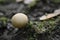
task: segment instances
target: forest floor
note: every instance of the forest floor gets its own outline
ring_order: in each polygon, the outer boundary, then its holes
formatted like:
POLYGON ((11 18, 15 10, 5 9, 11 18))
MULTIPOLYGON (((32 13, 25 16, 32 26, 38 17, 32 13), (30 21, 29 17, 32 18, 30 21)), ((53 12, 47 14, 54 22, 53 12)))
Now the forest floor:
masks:
POLYGON ((60 40, 60 16, 59 15, 53 18, 49 19, 43 21, 39 20, 39 16, 40 17, 46 14, 47 12, 47 14, 52 13, 57 9, 59 9, 60 7, 60 5, 58 4, 52 3, 46 2, 48 3, 41 1, 39 1, 36 5, 30 8, 26 7, 28 6, 26 5, 25 4, 21 2, 22 3, 10 3, 6 4, 8 3, 4 4, 0 4, 0 40, 60 40), (27 15, 29 19, 29 23, 26 28, 23 28, 16 31, 16 29, 11 27, 13 26, 10 21, 10 20, 14 14, 15 16, 16 13, 20 13, 18 12, 22 13, 21 12, 26 14, 27 15), (3 21, 2 22, 2 20, 3 20, 3 21))

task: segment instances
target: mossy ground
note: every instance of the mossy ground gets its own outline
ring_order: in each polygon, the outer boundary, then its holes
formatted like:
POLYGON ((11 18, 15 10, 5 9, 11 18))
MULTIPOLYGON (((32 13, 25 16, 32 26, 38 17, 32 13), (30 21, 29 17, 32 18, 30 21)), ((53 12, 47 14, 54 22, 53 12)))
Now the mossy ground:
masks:
MULTIPOLYGON (((7 36, 11 35, 12 37, 11 37, 11 40, 60 40, 60 16, 56 16, 56 17, 50 19, 47 19, 48 20, 40 21, 40 20, 38 21, 31 20, 33 18, 31 17, 31 19, 29 18, 29 22, 25 28, 20 29, 16 33, 13 33, 14 32, 14 28, 10 28, 9 30, 5 29, 6 31, 9 31, 7 32, 8 35, 7 36), (15 35, 14 37, 13 35, 15 35), (12 35, 12 34, 14 34, 12 35), (16 35, 15 35, 16 34, 16 35)), ((14 9, 13 10, 12 9, 4 8, 10 11, 8 12, 4 10, 1 10, 3 13, 12 13, 11 14, 5 17, 4 15, 3 17, 0 17, 1 24, 0 25, 1 27, 7 27, 13 25, 11 24, 7 26, 8 23, 10 23, 10 22, 6 22, 12 18, 9 16, 13 14, 14 15, 14 13, 17 11, 17 9, 19 9, 20 10, 19 7, 18 8, 15 8, 15 10, 14 9), (11 11, 12 10, 12 11, 11 11), (16 10, 16 11, 15 10, 16 10), (1 25, 2 24, 2 25, 1 25)), ((23 10, 23 12, 27 14, 27 16, 32 15, 30 13, 32 13, 34 15, 35 13, 32 11, 35 10, 35 7, 36 9, 40 9, 40 8, 36 8, 36 5, 32 7, 31 7, 31 9, 30 9, 30 4, 28 10, 23 10), (32 9, 32 8, 34 8, 32 9)), ((8 40, 9 39, 10 40, 9 38, 1 37, 2 35, 0 36, 0 40, 6 40, 7 39, 8 40)), ((17 6, 14 3, 13 5, 17 6)), ((42 12, 46 12, 44 10, 42 12)), ((44 5, 43 6, 41 5, 42 7, 44 7, 44 5)), ((2 33, 4 35, 4 33, 2 33)), ((19 3, 18 4, 20 5, 19 3)), ((44 4, 47 5, 47 4, 44 4)), ((40 12, 40 10, 39 11, 40 12)), ((10 4, 11 5, 11 4, 10 4)), ((1 5, 2 6, 2 5, 1 5)), ((49 6, 49 5, 48 5, 49 6)), ((6 7, 6 6, 5 6, 6 7)), ((3 8, 2 9, 3 9, 3 8)), ((51 8, 52 9, 52 8, 51 8)), ((55 10, 55 9, 54 9, 55 10)), ((36 13, 37 14, 37 13, 36 13)), ((37 18, 37 17, 36 17, 37 18)), ((4 31, 5 32, 5 31, 4 31)))

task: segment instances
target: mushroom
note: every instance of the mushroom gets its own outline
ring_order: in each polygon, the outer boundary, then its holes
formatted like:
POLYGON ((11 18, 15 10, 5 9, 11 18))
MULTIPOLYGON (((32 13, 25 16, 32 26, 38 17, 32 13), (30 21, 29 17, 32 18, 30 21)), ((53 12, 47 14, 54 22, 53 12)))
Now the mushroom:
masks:
POLYGON ((16 14, 12 17, 11 21, 14 27, 19 28, 25 27, 28 22, 28 18, 27 15, 26 15, 22 13, 18 13, 16 14))

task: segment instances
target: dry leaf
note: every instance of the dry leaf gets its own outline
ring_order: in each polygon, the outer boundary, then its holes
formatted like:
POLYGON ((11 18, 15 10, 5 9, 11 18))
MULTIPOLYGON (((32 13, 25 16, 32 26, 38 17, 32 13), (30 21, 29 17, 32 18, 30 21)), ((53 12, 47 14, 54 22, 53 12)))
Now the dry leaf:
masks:
POLYGON ((60 9, 56 10, 55 9, 54 13, 49 14, 45 15, 44 15, 38 19, 43 20, 45 20, 56 16, 60 14, 60 9))

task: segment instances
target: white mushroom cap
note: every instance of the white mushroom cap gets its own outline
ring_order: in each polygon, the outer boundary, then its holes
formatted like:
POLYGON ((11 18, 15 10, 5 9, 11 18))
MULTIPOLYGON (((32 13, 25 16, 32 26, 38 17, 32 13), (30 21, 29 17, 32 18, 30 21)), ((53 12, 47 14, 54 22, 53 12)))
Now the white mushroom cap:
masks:
POLYGON ((12 18, 11 21, 14 27, 15 26, 16 28, 20 28, 25 27, 28 22, 28 18, 25 14, 21 13, 19 13, 15 14, 12 18))

